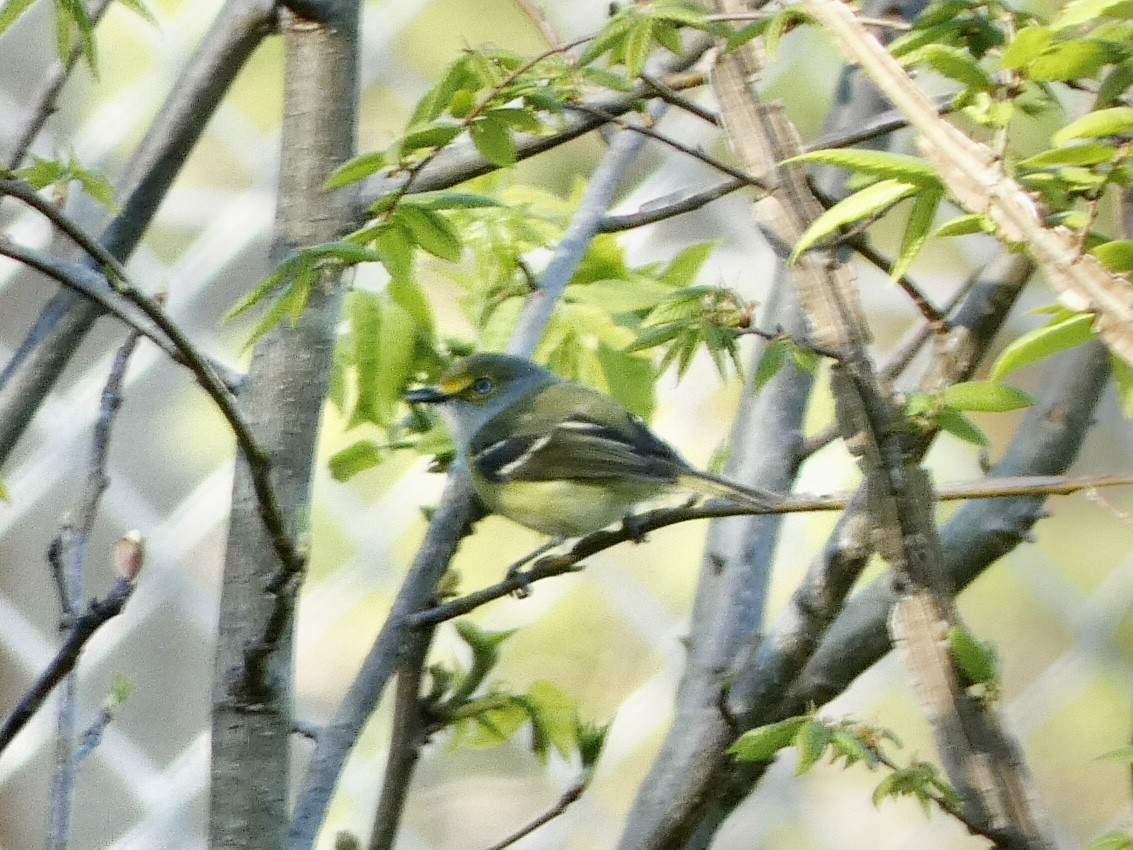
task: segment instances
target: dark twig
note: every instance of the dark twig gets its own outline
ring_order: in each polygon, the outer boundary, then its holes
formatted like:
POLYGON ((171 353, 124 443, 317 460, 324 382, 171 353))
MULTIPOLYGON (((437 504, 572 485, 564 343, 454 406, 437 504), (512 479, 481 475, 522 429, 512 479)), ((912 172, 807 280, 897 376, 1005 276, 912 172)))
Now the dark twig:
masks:
POLYGON ((669 104, 688 112, 715 126, 720 127, 720 118, 709 110, 701 106, 653 76, 643 73, 641 78, 653 91, 657 96, 669 104))
POLYGON ((93 599, 83 614, 76 619, 63 645, 46 669, 20 701, 0 728, 0 753, 34 715, 54 688, 74 667, 84 646, 102 625, 120 613, 136 586, 133 579, 122 576, 118 578, 104 600, 93 599))
MULTIPOLYGON (((75 629, 76 617, 84 592, 84 572, 88 540, 97 514, 99 502, 109 483, 106 471, 112 427, 122 401, 121 392, 129 359, 139 339, 138 333, 131 333, 117 351, 100 398, 99 412, 93 429, 91 454, 86 477, 73 518, 65 523, 49 548, 48 558, 57 587, 60 602, 62 630, 75 629)), ((73 662, 65 675, 57 712, 51 799, 49 810, 48 845, 53 850, 65 850, 69 843, 75 786, 80 758, 75 754, 77 679, 73 662)))
MULTIPOLYGON (((510 575, 503 580, 442 604, 418 612, 407 617, 406 622, 412 628, 428 627, 462 616, 491 601, 513 595, 536 581, 581 570, 584 559, 619 544, 668 526, 690 521, 730 516, 835 511, 845 508, 853 496, 851 491, 824 496, 792 495, 764 509, 758 510, 715 499, 700 504, 650 510, 633 516, 628 523, 595 532, 580 538, 565 552, 540 558, 528 570, 510 575)), ((940 486, 936 491, 938 501, 962 501, 978 499, 1011 498, 1027 495, 1066 495, 1103 488, 1133 485, 1133 475, 1077 476, 1027 476, 1004 478, 990 478, 975 482, 940 486)), ((524 564, 531 555, 521 560, 524 564)))
POLYGON ((560 798, 549 810, 536 818, 498 843, 492 845, 485 850, 503 850, 564 813, 569 807, 580 798, 587 788, 592 776, 592 771, 587 770, 560 798))
POLYGON ((621 117, 578 103, 580 104, 566 104, 567 109, 589 115, 610 124, 644 135, 733 177, 746 185, 751 186, 765 192, 770 190, 765 182, 742 170, 726 163, 698 149, 684 144, 649 127, 634 124, 621 117))
MULTIPOLYGON (((63 261, 17 244, 0 235, 0 255, 7 256, 39 272, 101 307, 128 327, 154 344, 179 365, 188 365, 179 350, 162 332, 143 317, 134 313, 110 287, 107 277, 85 264, 63 261)), ((210 360, 210 364, 228 389, 234 392, 243 384, 243 376, 220 363, 210 360)))
MULTIPOLYGON (((939 329, 943 324, 946 313, 935 307, 923 294, 920 289, 908 276, 903 274, 894 281, 906 294, 929 325, 929 331, 939 329)), ((864 233, 856 232, 839 241, 849 247, 887 275, 892 276, 893 264, 873 247, 864 233)))
POLYGON ((599 224, 599 232, 619 232, 652 224, 693 211, 748 185, 745 181, 733 178, 702 191, 686 195, 668 203, 648 202, 640 207, 636 212, 617 215, 606 215, 599 224))
MULTIPOLYGON (((907 127, 908 121, 904 114, 896 110, 889 110, 858 128, 848 131, 841 130, 820 136, 805 146, 807 151, 849 147, 869 141, 907 127)), ((955 111, 953 96, 944 96, 937 100, 937 112, 942 115, 955 111)))
POLYGON ((289 533, 277 493, 270 479, 271 460, 260 447, 248 423, 238 409, 234 396, 211 364, 157 302, 131 283, 128 273, 118 260, 63 212, 36 193, 26 182, 17 180, 0 180, 0 194, 10 194, 31 206, 46 217, 94 260, 103 266, 107 281, 115 292, 140 309, 168 338, 227 421, 248 464, 262 519, 286 574, 302 571, 307 558, 296 546, 289 533))
POLYGON ((426 658, 432 641, 433 633, 430 628, 412 633, 407 639, 409 644, 404 661, 397 671, 393 727, 380 798, 376 811, 368 850, 390 850, 394 845, 412 777, 422 749, 427 742, 429 733, 428 713, 421 699, 421 686, 426 658))

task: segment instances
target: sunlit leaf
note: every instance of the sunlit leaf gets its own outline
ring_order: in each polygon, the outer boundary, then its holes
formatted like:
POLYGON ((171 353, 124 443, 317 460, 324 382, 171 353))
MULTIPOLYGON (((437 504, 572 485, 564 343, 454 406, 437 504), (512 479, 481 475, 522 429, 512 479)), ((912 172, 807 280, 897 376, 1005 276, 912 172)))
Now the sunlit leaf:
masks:
POLYGON ((948 638, 953 658, 957 668, 964 676, 967 684, 989 684, 997 681, 999 674, 997 657, 992 644, 977 640, 971 633, 961 626, 953 625, 948 631, 948 638))
POLYGON ((323 190, 332 190, 364 179, 381 170, 386 164, 386 153, 376 151, 360 155, 342 164, 332 172, 323 185, 323 190))
POLYGON ((975 380, 954 384, 944 390, 941 397, 944 404, 956 410, 992 412, 1003 412, 1030 406, 1034 404, 1034 400, 1029 394, 1010 386, 994 381, 975 380))
POLYGON ((517 158, 517 153, 513 141, 507 128, 503 125, 489 116, 482 116, 472 122, 469 128, 472 141, 479 152, 491 163, 500 167, 504 167, 514 164, 517 158))
POLYGON ((1097 138, 1133 132, 1133 108, 1121 106, 1098 110, 1087 114, 1072 122, 1053 134, 1052 142, 1059 147, 1072 140, 1083 138, 1097 138))
POLYGON ((1094 317, 1088 313, 1080 313, 1067 316, 1058 316, 1055 320, 1020 337, 1007 346, 997 360, 991 371, 991 379, 998 379, 1028 364, 1060 351, 1080 345, 1094 338, 1092 328, 1094 317))
POLYGON ((932 165, 918 157, 876 150, 875 149, 828 149, 809 152, 789 159, 784 162, 815 162, 845 168, 853 171, 912 184, 939 185, 939 179, 932 165))
POLYGON ((907 271, 921 250, 930 232, 938 206, 943 196, 943 191, 924 190, 916 195, 903 235, 900 252, 890 271, 890 277, 894 280, 900 279, 907 271))
POLYGON ((378 465, 382 459, 382 451, 380 446, 371 440, 359 440, 332 455, 328 462, 329 470, 334 480, 342 482, 348 480, 360 472, 378 465))
POLYGON ((844 226, 853 224, 882 212, 901 200, 915 194, 919 188, 915 185, 895 180, 883 180, 849 196, 821 214, 808 228, 795 247, 791 257, 792 262, 816 243, 835 234, 844 226))
POLYGON ((811 720, 805 716, 797 716, 750 730, 741 735, 728 749, 729 753, 735 756, 739 762, 764 762, 772 760, 779 751, 791 745, 800 728, 811 720))

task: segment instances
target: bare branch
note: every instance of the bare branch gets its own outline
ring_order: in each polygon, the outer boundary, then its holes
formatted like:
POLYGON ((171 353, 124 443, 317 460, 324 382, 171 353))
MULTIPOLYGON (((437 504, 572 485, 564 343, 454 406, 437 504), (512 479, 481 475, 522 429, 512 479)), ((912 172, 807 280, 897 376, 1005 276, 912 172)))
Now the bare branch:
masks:
POLYGON ((34 715, 57 684, 74 668, 84 646, 101 626, 121 612, 135 587, 134 579, 119 576, 104 600, 93 599, 83 614, 75 620, 63 645, 46 669, 19 702, 0 728, 0 753, 34 715))
POLYGON ((587 770, 560 798, 549 810, 536 818, 498 843, 492 845, 486 850, 503 850, 560 816, 575 802, 580 799, 587 788, 592 777, 592 771, 587 770))

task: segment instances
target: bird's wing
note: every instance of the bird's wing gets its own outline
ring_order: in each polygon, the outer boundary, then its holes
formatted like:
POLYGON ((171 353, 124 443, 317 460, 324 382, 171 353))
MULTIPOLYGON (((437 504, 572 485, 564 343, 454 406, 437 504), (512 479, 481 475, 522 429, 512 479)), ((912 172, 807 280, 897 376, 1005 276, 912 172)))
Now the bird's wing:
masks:
POLYGON ((512 411, 508 421, 488 424, 474 440, 471 448, 472 460, 480 474, 492 481, 517 480, 529 481, 567 479, 598 481, 626 479, 640 481, 673 482, 688 468, 671 448, 652 433, 642 422, 611 399, 590 390, 581 395, 572 384, 572 392, 559 394, 557 385, 548 389, 540 400, 538 415, 526 409, 512 411))

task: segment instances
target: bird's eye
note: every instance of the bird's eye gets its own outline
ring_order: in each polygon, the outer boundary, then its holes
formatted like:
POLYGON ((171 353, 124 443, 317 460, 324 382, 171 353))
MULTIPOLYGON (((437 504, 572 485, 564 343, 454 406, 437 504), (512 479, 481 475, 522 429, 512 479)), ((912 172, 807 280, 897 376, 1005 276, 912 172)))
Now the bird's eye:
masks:
POLYGON ((477 379, 472 383, 471 388, 473 394, 483 397, 492 393, 496 386, 495 381, 488 377, 484 376, 477 379))

